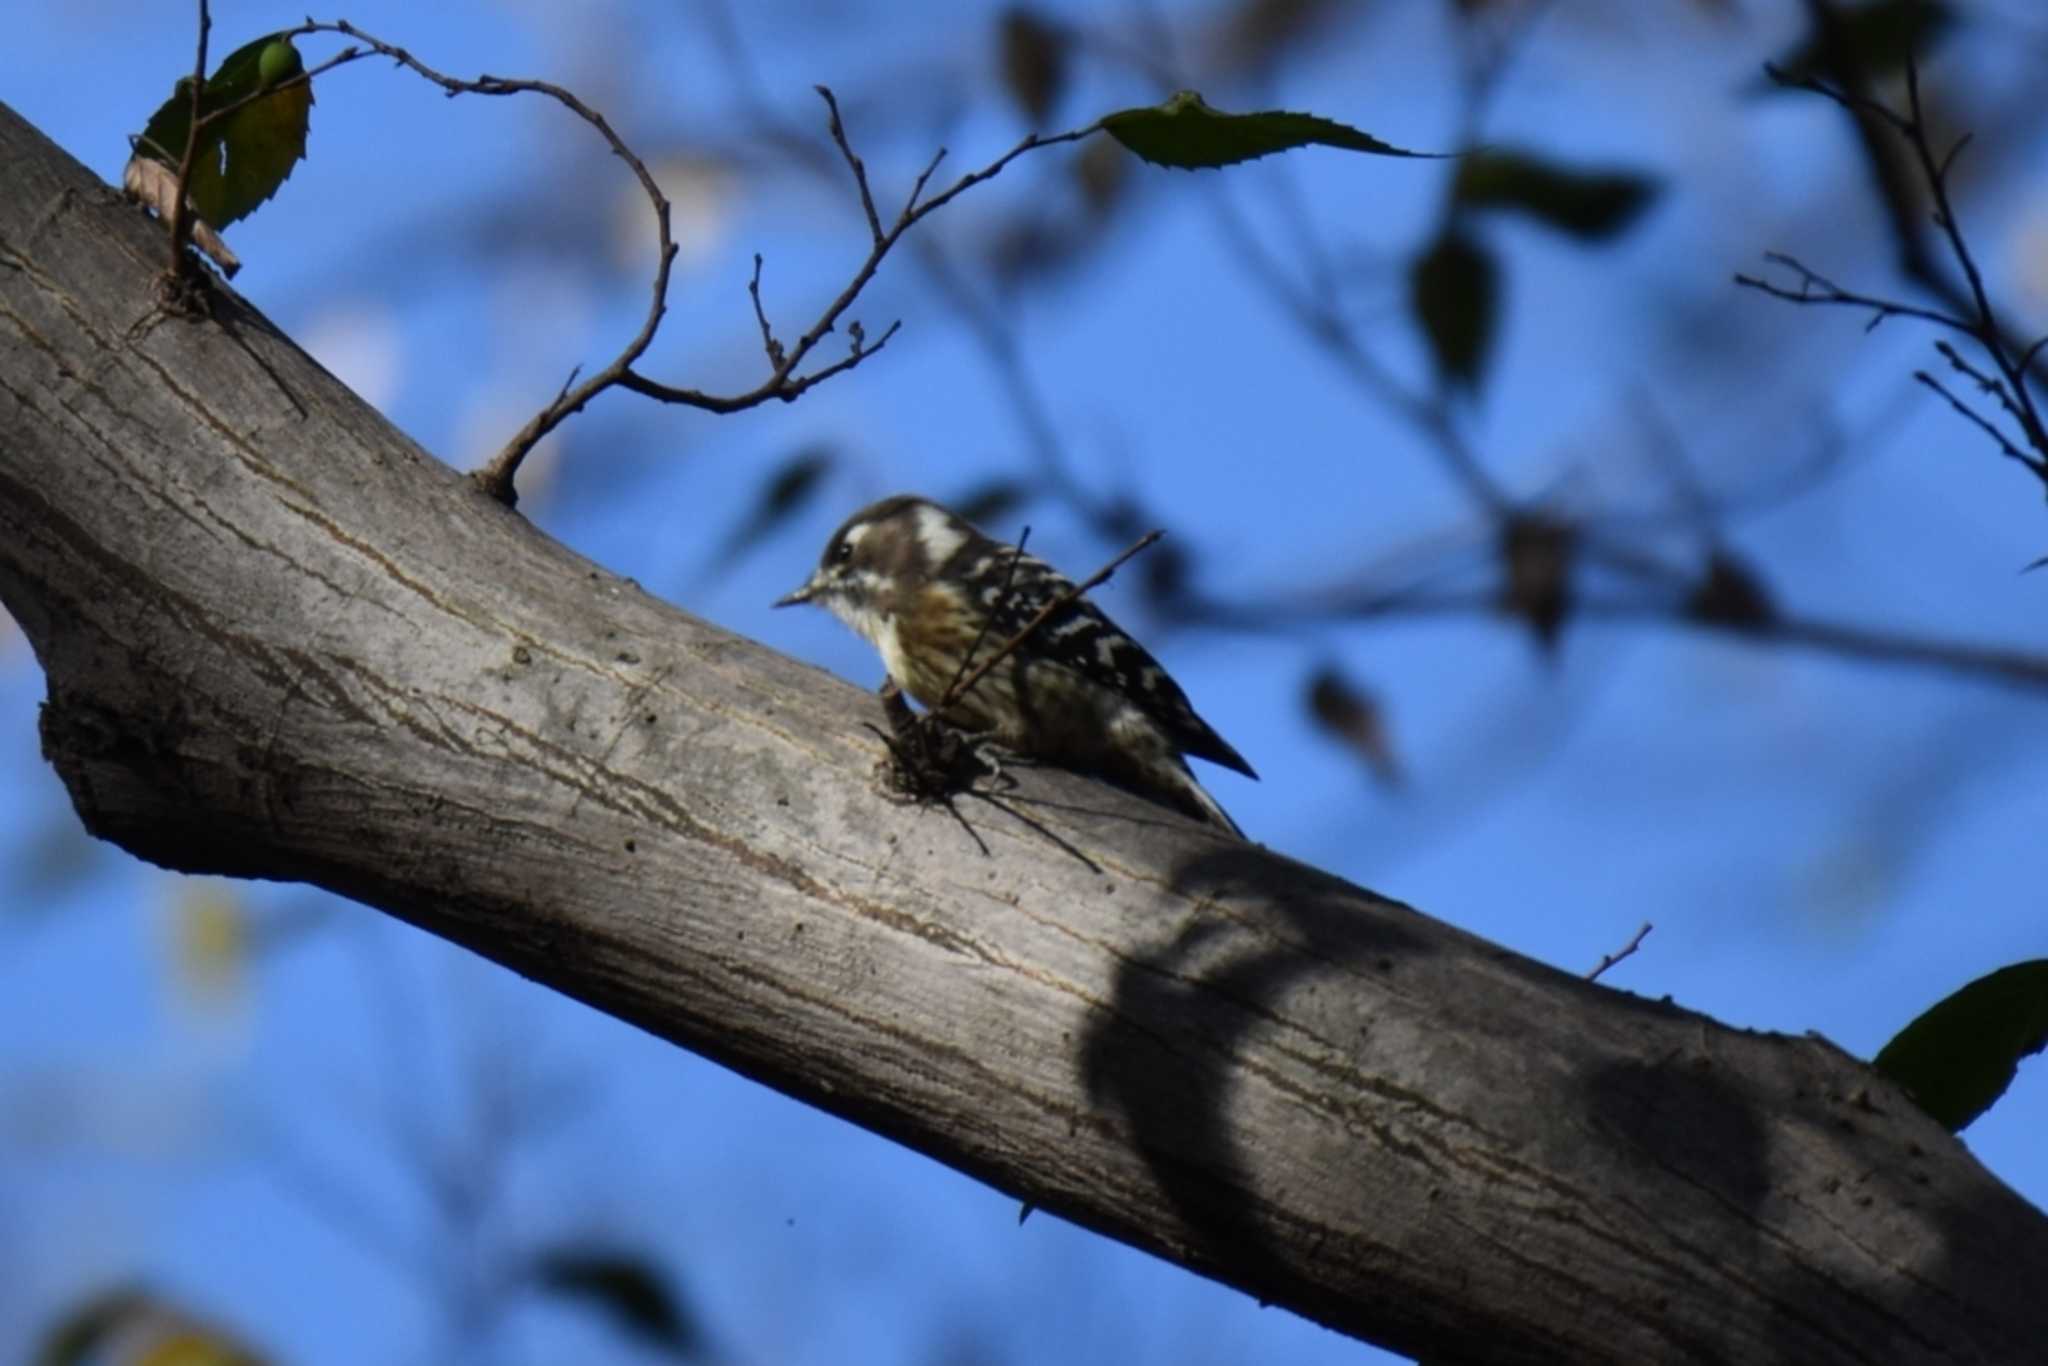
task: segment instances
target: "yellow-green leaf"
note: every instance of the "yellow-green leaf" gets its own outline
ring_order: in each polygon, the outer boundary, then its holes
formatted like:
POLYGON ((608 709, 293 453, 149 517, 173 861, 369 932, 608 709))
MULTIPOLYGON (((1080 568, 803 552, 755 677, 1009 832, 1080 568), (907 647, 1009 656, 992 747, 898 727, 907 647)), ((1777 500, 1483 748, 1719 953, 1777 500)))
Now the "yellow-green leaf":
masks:
MULTIPOLYGON (((313 97, 310 83, 302 83, 253 101, 203 127, 187 195, 200 219, 218 229, 240 220, 273 195, 305 153, 313 97)), ((302 72, 303 63, 290 41, 281 32, 257 39, 228 55, 200 92, 201 121, 302 72)), ((159 107, 135 143, 135 153, 177 170, 192 126, 190 79, 178 81, 171 98, 159 107)))
POLYGON ((1229 115, 1211 108, 1195 91, 1183 90, 1159 106, 1124 110, 1105 116, 1098 125, 1140 158, 1161 166, 1188 169, 1217 168, 1300 147, 1318 145, 1382 156, 1429 157, 1444 155, 1403 150, 1342 123, 1311 114, 1281 111, 1229 115))

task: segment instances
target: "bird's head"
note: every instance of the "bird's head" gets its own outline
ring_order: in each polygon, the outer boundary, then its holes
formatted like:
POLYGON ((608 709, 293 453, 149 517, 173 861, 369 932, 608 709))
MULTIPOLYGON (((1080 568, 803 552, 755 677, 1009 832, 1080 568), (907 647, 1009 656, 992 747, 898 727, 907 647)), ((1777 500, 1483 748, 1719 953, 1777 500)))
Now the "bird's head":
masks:
POLYGON ((978 535, 973 528, 942 506, 915 495, 896 495, 854 512, 829 538, 818 565, 804 583, 775 602, 776 608, 809 603, 826 608, 871 640, 879 623, 895 616, 931 580, 936 571, 978 535))

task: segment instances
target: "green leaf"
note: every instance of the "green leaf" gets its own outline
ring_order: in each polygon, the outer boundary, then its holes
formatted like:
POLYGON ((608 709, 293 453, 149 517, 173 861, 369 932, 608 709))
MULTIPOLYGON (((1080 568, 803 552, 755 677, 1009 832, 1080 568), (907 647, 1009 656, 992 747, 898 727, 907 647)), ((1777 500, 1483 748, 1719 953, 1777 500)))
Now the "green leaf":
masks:
POLYGON ((1440 380, 1475 391, 1482 376, 1494 336, 1498 310, 1498 269, 1490 253, 1454 228, 1445 230, 1410 268, 1410 306, 1429 342, 1440 380))
MULTIPOLYGON (((313 94, 309 81, 254 101, 202 129, 188 194, 194 210, 202 220, 218 230, 246 216, 275 193, 305 152, 313 94)), ((205 84, 199 101, 202 120, 303 71, 302 60, 282 33, 261 37, 230 54, 205 84)), ((135 143, 135 154, 155 160, 175 171, 181 162, 191 126, 190 77, 179 80, 171 97, 157 110, 135 143)))
POLYGON ((1463 208, 1520 212, 1552 227, 1584 240, 1600 240, 1628 228, 1662 189, 1653 177, 1624 171, 1580 171, 1562 167, 1529 153, 1513 150, 1488 150, 1472 153, 1461 162, 1453 189, 1453 202, 1463 208))
POLYGON ((606 1312, 619 1327, 648 1344, 680 1359, 699 1355, 706 1343, 701 1329, 671 1293, 658 1269, 642 1259, 621 1253, 571 1248, 556 1250, 540 1258, 533 1272, 539 1286, 568 1298, 583 1300, 606 1312))
POLYGON ((1159 106, 1118 111, 1104 117, 1098 125, 1140 158, 1161 166, 1186 169, 1217 168, 1308 145, 1320 145, 1377 155, 1404 157, 1432 157, 1444 155, 1403 150, 1339 122, 1309 114, 1279 111, 1231 115, 1212 109, 1195 91, 1183 90, 1159 106))
POLYGON ((2014 1078, 2019 1061, 2048 1047, 2048 958, 2014 964, 1977 979, 1928 1009, 1891 1040, 1874 1060, 1875 1067, 1903 1085, 1930 1115, 1954 1132, 1967 1126, 2002 1095, 2014 1078))

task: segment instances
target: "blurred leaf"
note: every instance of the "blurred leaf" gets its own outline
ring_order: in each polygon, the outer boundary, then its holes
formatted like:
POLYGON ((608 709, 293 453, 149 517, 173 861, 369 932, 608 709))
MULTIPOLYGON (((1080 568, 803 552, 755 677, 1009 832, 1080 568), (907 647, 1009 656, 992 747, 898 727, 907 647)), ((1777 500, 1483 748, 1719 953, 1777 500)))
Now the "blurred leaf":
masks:
POLYGON ((242 995, 252 944, 251 926, 238 884, 215 878, 177 876, 175 881, 172 909, 175 920, 175 963, 178 979, 191 997, 208 1004, 230 1004, 242 995))
POLYGON ((1309 683, 1307 702, 1313 720, 1324 730, 1365 761, 1381 783, 1392 788, 1400 783, 1400 771, 1388 737, 1381 708, 1376 698, 1348 681, 1332 667, 1326 666, 1318 670, 1309 683))
POLYGON ((560 1296, 585 1302, 608 1315, 618 1327, 647 1344, 684 1359, 700 1354, 708 1342, 704 1331, 671 1294, 658 1266, 632 1255, 584 1248, 564 1248, 542 1255, 532 1271, 537 1285, 560 1296))
POLYGON ((1144 508, 1133 498, 1127 495, 1118 495, 1096 509, 1092 519, 1094 530, 1105 537, 1126 542, 1134 541, 1146 533, 1153 521, 1147 515, 1144 508))
POLYGON ((1685 615, 1691 619, 1740 630, 1754 630, 1769 624, 1775 617, 1775 607, 1767 590, 1748 565, 1725 552, 1716 550, 1709 560, 1706 574, 1694 588, 1685 605, 1685 615))
POLYGON ((1327 19, 1347 8, 1330 0, 1241 0, 1219 31, 1216 42, 1218 60, 1235 70, 1264 71, 1289 51, 1315 36, 1327 19))
POLYGON ((1410 308, 1428 339, 1440 382, 1459 385, 1469 391, 1477 390, 1488 358, 1496 326, 1498 309, 1498 270, 1490 253, 1453 227, 1442 234, 1410 267, 1410 308))
POLYGON ((1909 58, 1925 59, 1949 29, 1954 17, 1948 6, 1935 0, 1881 0, 1852 9, 1835 8, 1819 13, 1814 30, 1800 46, 1770 65, 1776 78, 1765 80, 1758 90, 1782 90, 1784 83, 1880 77, 1904 70, 1909 58))
POLYGON ((1106 215, 1122 197, 1129 182, 1130 162, 1114 142, 1091 138, 1068 162, 1072 176, 1084 203, 1093 215, 1099 218, 1106 215))
POLYGON ((1929 1008, 1886 1044, 1874 1060, 1875 1067, 1903 1085, 1927 1113, 1953 1132, 1966 1127, 2004 1093, 2014 1079, 2019 1061, 2048 1047, 2048 958, 2014 964, 1977 979, 1929 1008))
POLYGON ((1534 513, 1515 516, 1503 528, 1500 544, 1503 581, 1501 610, 1526 622, 1539 645, 1547 652, 1553 651, 1571 607, 1571 573, 1577 550, 1577 532, 1571 525, 1534 513))
POLYGON ((1051 112, 1066 84, 1069 35, 1064 28, 1025 6, 1019 5, 1004 9, 999 22, 999 40, 1002 76, 1006 89, 1031 121, 1041 124, 1051 112))
POLYGON ((1090 244, 1100 238, 1091 227, 1069 213, 1040 213, 1028 212, 1001 225, 984 248, 989 272, 1005 285, 1054 272, 1075 263, 1090 244))
POLYGON ((147 1306, 147 1298, 135 1290, 116 1290, 97 1295, 66 1312, 46 1333, 35 1355, 36 1366, 79 1366, 88 1361, 127 1317, 147 1306))
MULTIPOLYGON (((244 217, 275 193, 305 152, 313 96, 310 81, 253 102, 203 129, 188 190, 190 204, 201 219, 218 230, 244 217)), ((228 55, 201 91, 200 112, 202 119, 300 73, 304 66, 294 46, 280 33, 257 39, 228 55)), ((154 114, 135 144, 135 157, 161 163, 176 173, 191 129, 190 77, 180 79, 171 96, 154 114)))
POLYGON ((962 518, 978 527, 985 527, 998 521, 1028 501, 1031 491, 1020 481, 998 478, 975 486, 950 504, 962 518))
POLYGON ((1490 150, 1471 153, 1461 161, 1452 191, 1455 205, 1465 208, 1519 212, 1582 240, 1600 240, 1630 227, 1662 189, 1654 177, 1625 171, 1584 171, 1569 169, 1522 151, 1490 150))
POLYGON ((829 447, 813 444, 799 448, 770 473, 744 520, 726 537, 713 561, 712 568, 720 573, 732 561, 749 550, 810 504, 824 476, 832 470, 836 458, 829 447))
POLYGON ((37 1366, 262 1366, 263 1358, 216 1325, 207 1324, 141 1290, 127 1288, 98 1293, 64 1315, 44 1337, 33 1359, 37 1366))
POLYGON ((1154 605, 1170 606, 1180 600, 1184 593, 1189 573, 1189 562, 1186 552, 1177 544, 1169 540, 1155 543, 1135 562, 1140 574, 1141 590, 1154 605))
POLYGON ((1280 111, 1229 115, 1210 108, 1197 92, 1183 89, 1161 106, 1123 110, 1104 117, 1098 125, 1140 158, 1160 166, 1186 169, 1217 168, 1308 145, 1320 145, 1377 155, 1404 157, 1429 157, 1441 155, 1403 150, 1341 123, 1310 114, 1280 111))

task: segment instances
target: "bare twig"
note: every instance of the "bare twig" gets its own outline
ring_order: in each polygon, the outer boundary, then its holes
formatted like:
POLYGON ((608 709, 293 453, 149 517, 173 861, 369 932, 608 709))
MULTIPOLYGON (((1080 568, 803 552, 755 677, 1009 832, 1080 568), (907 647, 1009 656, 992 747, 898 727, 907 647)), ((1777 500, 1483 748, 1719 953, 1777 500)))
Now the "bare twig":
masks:
MULTIPOLYGON (((1909 316, 1967 336, 1980 346, 2000 378, 1990 381, 1946 349, 1942 354, 1997 398, 2039 459, 2018 455, 2018 446, 1924 372, 1915 376, 1991 436, 2002 454, 2018 459, 2037 477, 2048 483, 2048 432, 2029 382, 2043 341, 2023 345, 2000 321, 1955 208, 1948 184, 1956 159, 1971 140, 1966 134, 1937 155, 1927 124, 1916 61, 1906 65, 1907 109, 1902 113, 1866 96, 1861 90, 1862 74, 1841 61, 1838 86, 1815 78, 1793 78, 1775 67, 1765 67, 1774 80, 1827 98, 1856 117, 1860 129, 1872 124, 1891 131, 1904 145, 1933 203, 1931 219, 1963 279, 1960 288, 1936 269, 1918 214, 1905 209, 1906 194, 1883 151, 1866 131, 1866 145, 1876 167, 1908 275, 1942 300, 1948 310, 1929 309, 1846 290, 1789 257, 1773 253, 1768 259, 1796 273, 1798 287, 1790 289, 1738 274, 1736 283, 1791 302, 1848 305, 1872 310, 1871 327, 1892 316, 1909 316)), ((1824 26, 1830 17, 1821 6, 1816 20, 1824 26)))
POLYGON ((1052 616, 1110 578, 1123 564, 1161 539, 1163 531, 1155 530, 1147 533, 1082 582, 1072 586, 1042 606, 1026 625, 1007 640, 985 661, 948 689, 938 705, 931 709, 934 714, 942 713, 975 685, 984 676, 1028 639, 1052 616))
POLYGON ((1585 975, 1587 981, 1596 981, 1608 970, 1623 960, 1633 955, 1653 928, 1652 923, 1645 921, 1629 941, 1617 951, 1603 956, 1599 963, 1585 975))
POLYGON ((2003 412, 2025 425, 2025 414, 2016 404, 2006 381, 1986 374, 1963 358, 1953 346, 1945 342, 1935 342, 1935 348, 1955 371, 1971 380, 1981 392, 1995 398, 2003 412))
POLYGON ((781 343, 774 337, 772 327, 766 316, 760 293, 760 283, 763 266, 763 257, 757 252, 754 256, 754 269, 749 285, 749 293, 757 323, 761 334, 765 353, 772 369, 779 371, 786 369, 786 356, 781 343))
POLYGON ((580 383, 569 383, 472 476, 484 490, 509 505, 517 502, 514 482, 518 468, 542 438, 609 388, 618 387, 661 401, 718 413, 736 412, 773 400, 789 401, 882 350, 901 327, 894 322, 871 342, 857 325, 848 325, 849 349, 840 359, 807 373, 797 373, 827 335, 833 332, 891 251, 910 228, 969 189, 997 175, 1013 161, 1032 150, 1086 138, 1100 129, 1097 123, 1051 136, 1030 135, 986 166, 965 174, 936 196, 924 196, 944 154, 942 149, 922 170, 893 222, 885 227, 864 164, 853 148, 832 91, 818 87, 827 109, 829 134, 853 177, 870 234, 870 251, 844 288, 800 337, 786 346, 776 338, 760 298, 760 258, 748 288, 770 367, 769 377, 749 391, 725 396, 659 383, 634 368, 650 346, 664 316, 676 247, 672 234, 671 207, 644 162, 601 115, 568 90, 551 82, 484 75, 470 80, 451 76, 346 21, 309 21, 290 34, 337 33, 361 45, 295 80, 372 53, 386 57, 454 95, 469 94, 496 96, 532 93, 554 100, 594 128, 632 172, 653 208, 658 255, 642 326, 615 358, 580 383))
MULTIPOLYGON (((985 642, 997 615, 997 609, 984 613, 976 635, 942 695, 943 704, 949 706, 966 692, 962 680, 985 642)), ((1023 558, 1031 527, 1025 525, 1006 565, 1003 582, 997 600, 998 608, 1008 601, 1017 568, 1023 558)))
POLYGON ((655 399, 717 413, 740 411, 774 399, 791 401, 819 383, 852 367, 883 348, 901 328, 895 321, 873 343, 864 343, 856 333, 849 355, 830 365, 802 376, 796 373, 866 288, 889 253, 912 227, 969 189, 996 176, 1017 158, 1037 149, 1077 141, 1099 131, 1099 122, 1053 135, 1030 134, 983 168, 967 173, 929 200, 922 196, 940 161, 936 156, 918 176, 895 219, 885 228, 863 162, 851 147, 835 95, 823 85, 817 91, 828 109, 828 127, 841 159, 851 172, 870 233, 870 251, 842 290, 773 367, 768 378, 752 390, 724 397, 662 384, 629 370, 619 381, 622 386, 655 399))
POLYGON ((423 63, 405 49, 385 42, 343 20, 308 24, 300 31, 338 33, 410 70, 451 94, 505 96, 530 93, 553 99, 592 127, 632 172, 649 201, 656 224, 657 255, 648 308, 640 328, 617 356, 581 383, 568 385, 472 476, 484 490, 508 505, 516 503, 514 481, 518 467, 544 436, 607 389, 619 385, 651 344, 666 310, 667 291, 677 249, 671 231, 671 207, 646 165, 601 114, 568 90, 551 82, 484 75, 471 80, 450 76, 423 63))
POLYGON ((1962 401, 1928 371, 1914 371, 1914 379, 1942 397, 1955 412, 1977 427, 1993 440, 2002 454, 2026 467, 2048 485, 2048 463, 2015 446, 1997 426, 1962 401))
POLYGON ((189 94, 188 134, 180 156, 168 227, 170 239, 169 281, 174 289, 188 278, 189 265, 186 248, 190 239, 193 214, 189 201, 189 191, 202 139, 201 107, 206 79, 211 22, 208 0, 198 0, 198 15, 196 53, 189 94))
MULTIPOLYGON (((1047 404, 1031 378, 1013 318, 977 295, 930 234, 913 239, 914 259, 967 326, 970 334, 983 348, 1040 468, 1040 480, 1049 492, 1072 506, 1090 526, 1110 540, 1129 534, 1129 520, 1116 517, 1117 505, 1092 494, 1071 472, 1047 404)), ((810 176, 836 183, 844 159, 822 147, 782 116, 766 95, 760 74, 741 40, 728 4, 713 2, 701 6, 735 96, 757 136, 810 176)), ((947 152, 941 147, 917 178, 907 202, 916 206, 947 152)), ((1180 87, 1190 83, 1181 79, 1167 84, 1180 87)))
MULTIPOLYGON (((828 107, 828 133, 852 173, 873 244, 881 244, 884 234, 863 162, 854 152, 848 140, 836 98, 828 87, 820 84, 813 87, 828 107)), ((921 190, 925 177, 921 175, 917 184, 921 190)), ((913 202, 918 191, 913 190, 913 202)))
POLYGON ((1803 304, 1837 305, 1870 310, 1873 314, 1865 330, 1873 330, 1886 319, 1897 316, 1914 318, 1973 337, 1977 336, 1977 323, 1940 311, 1845 289, 1789 254, 1767 251, 1764 260, 1792 272, 1797 278, 1796 286, 1789 287, 1739 272, 1733 277, 1736 284, 1788 302, 1803 304))

